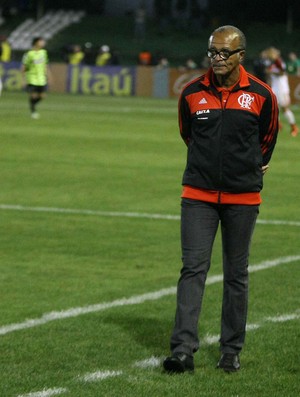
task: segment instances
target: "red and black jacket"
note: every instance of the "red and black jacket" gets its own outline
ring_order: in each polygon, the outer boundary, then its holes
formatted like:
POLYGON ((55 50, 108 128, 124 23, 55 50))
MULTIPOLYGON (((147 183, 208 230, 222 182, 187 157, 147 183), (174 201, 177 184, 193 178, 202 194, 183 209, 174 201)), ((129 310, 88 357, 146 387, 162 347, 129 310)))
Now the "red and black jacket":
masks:
POLYGON ((211 69, 205 74, 187 84, 184 88, 179 100, 179 124, 181 136, 188 146, 187 164, 183 177, 183 185, 191 186, 196 188, 233 193, 258 192, 262 189, 263 184, 261 167, 269 163, 275 146, 278 130, 278 108, 276 98, 270 87, 253 76, 240 65, 240 80, 225 97, 216 87, 213 82, 213 73, 211 69))

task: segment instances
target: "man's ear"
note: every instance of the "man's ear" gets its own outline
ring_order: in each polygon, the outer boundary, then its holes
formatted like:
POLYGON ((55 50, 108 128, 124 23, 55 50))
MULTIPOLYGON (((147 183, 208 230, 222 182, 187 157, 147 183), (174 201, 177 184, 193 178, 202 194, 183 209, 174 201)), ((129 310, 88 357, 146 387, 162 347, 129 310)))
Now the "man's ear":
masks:
POLYGON ((245 58, 245 51, 244 50, 240 52, 239 51, 239 56, 240 62, 243 62, 245 58))

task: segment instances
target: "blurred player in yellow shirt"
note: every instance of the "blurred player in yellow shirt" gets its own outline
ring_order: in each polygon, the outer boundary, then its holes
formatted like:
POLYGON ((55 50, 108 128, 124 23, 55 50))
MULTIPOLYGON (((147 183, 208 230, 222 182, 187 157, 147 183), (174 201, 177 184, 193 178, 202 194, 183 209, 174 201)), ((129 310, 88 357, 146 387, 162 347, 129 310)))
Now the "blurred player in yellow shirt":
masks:
POLYGON ((44 49, 45 45, 45 41, 42 37, 38 37, 33 39, 32 44, 32 49, 27 52, 23 55, 22 64, 22 71, 25 77, 26 82, 27 86, 27 91, 29 95, 29 100, 31 115, 31 117, 35 119, 39 118, 39 115, 36 111, 36 107, 37 103, 44 99, 47 87, 48 67, 48 55, 46 50, 44 49))

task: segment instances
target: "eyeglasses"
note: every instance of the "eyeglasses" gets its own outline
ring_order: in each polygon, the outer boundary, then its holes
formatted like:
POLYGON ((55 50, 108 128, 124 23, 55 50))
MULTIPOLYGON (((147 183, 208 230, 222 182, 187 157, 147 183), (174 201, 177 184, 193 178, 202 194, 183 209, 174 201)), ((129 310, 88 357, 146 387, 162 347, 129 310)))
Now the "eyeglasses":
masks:
POLYGON ((226 60, 234 54, 244 50, 243 48, 238 48, 238 49, 231 51, 230 51, 226 49, 222 49, 219 51, 218 51, 214 49, 208 49, 207 52, 207 56, 210 58, 215 59, 218 54, 222 60, 226 60))

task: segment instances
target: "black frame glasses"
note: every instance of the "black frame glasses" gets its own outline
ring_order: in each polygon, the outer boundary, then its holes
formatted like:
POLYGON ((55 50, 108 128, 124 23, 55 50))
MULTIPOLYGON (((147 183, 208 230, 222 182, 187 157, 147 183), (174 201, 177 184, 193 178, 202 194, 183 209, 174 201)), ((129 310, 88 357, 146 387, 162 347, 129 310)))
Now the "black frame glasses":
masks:
POLYGON ((214 59, 219 55, 222 60, 226 60, 234 54, 244 50, 243 48, 238 48, 238 49, 231 51, 227 49, 222 49, 219 51, 218 51, 215 49, 208 49, 207 52, 207 56, 210 58, 214 59))

